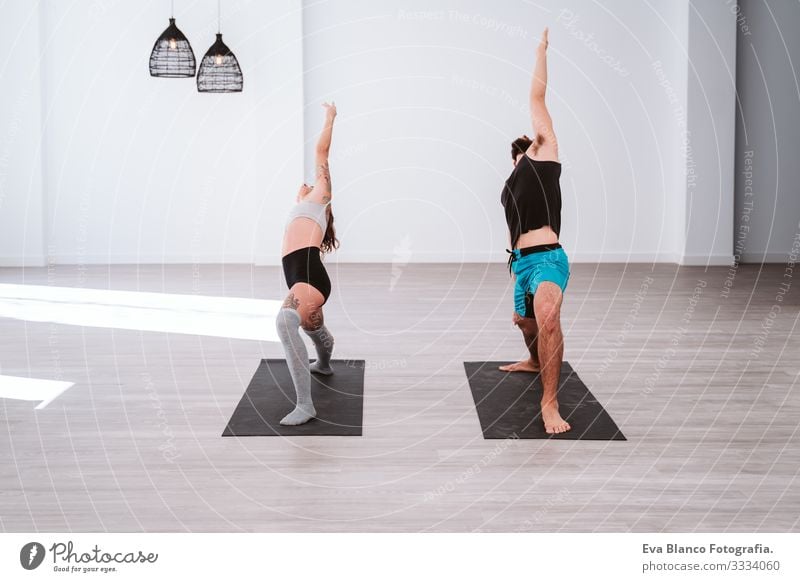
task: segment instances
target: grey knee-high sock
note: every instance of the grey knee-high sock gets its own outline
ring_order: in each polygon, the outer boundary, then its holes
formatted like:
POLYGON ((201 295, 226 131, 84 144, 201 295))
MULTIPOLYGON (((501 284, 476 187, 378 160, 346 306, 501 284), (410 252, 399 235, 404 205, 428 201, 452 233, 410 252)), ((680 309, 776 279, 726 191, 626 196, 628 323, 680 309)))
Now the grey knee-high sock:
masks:
POLYGON ((296 425, 305 423, 312 419, 316 413, 311 397, 310 384, 310 374, 308 352, 299 332, 301 319, 296 310, 288 308, 282 308, 276 318, 276 326, 278 334, 283 346, 289 371, 296 391, 297 401, 295 409, 279 422, 283 425, 296 425))
POLYGON ((315 346, 317 355, 317 359, 310 367, 310 371, 319 374, 329 375, 333 373, 330 364, 334 343, 334 338, 325 325, 315 330, 304 330, 307 335, 311 338, 315 346))

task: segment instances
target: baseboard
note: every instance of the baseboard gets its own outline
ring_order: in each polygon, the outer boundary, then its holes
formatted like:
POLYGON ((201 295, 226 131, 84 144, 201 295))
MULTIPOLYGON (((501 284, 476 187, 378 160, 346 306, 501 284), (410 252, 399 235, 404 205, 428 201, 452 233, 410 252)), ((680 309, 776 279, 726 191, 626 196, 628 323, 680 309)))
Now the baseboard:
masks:
POLYGON ((30 255, 28 256, 0 256, 0 267, 43 267, 47 265, 45 257, 38 255, 30 255))
MULTIPOLYGON (((123 265, 172 264, 254 264, 254 254, 236 253, 213 253, 200 255, 175 253, 175 254, 142 253, 138 254, 57 254, 49 255, 46 259, 54 264, 67 265, 103 265, 118 264, 123 265)), ((43 260, 42 265, 48 264, 43 260)), ((19 265, 7 265, 11 266, 21 266, 19 265)))
MULTIPOLYGON (((441 263, 506 263, 509 254, 504 251, 492 251, 483 253, 471 253, 467 254, 451 252, 413 252, 408 256, 398 257, 386 252, 364 253, 353 253, 337 252, 326 258, 326 262, 337 263, 384 263, 388 264, 441 263)), ((575 253, 568 251, 570 263, 678 263, 678 255, 674 253, 642 252, 598 252, 594 253, 580 252, 575 253)))
MULTIPOLYGON (((13 267, 43 267, 50 262, 63 265, 156 264, 246 264, 260 266, 280 266, 280 258, 277 254, 258 257, 251 254, 203 254, 202 255, 176 254, 163 255, 159 254, 90 254, 86 255, 60 254, 48 256, 14 257, 0 256, 0 266, 13 267)), ((389 252, 336 252, 325 258, 328 263, 381 263, 390 264, 461 263, 506 263, 508 255, 505 251, 475 252, 467 254, 455 252, 424 252, 412 251, 409 255, 403 254, 399 256, 389 252)), ((652 264, 656 263, 679 264, 689 266, 729 266, 733 264, 733 257, 726 255, 680 255, 670 252, 568 252, 571 263, 613 263, 622 264, 635 263, 652 264)), ((777 253, 765 255, 745 255, 741 262, 785 262, 788 255, 777 253)))
POLYGON ((789 251, 781 253, 768 252, 766 253, 743 253, 740 259, 740 263, 760 264, 769 263, 787 263, 789 260, 789 251))
POLYGON ((681 266, 732 266, 734 262, 733 256, 728 254, 711 255, 703 254, 684 254, 679 263, 681 266))

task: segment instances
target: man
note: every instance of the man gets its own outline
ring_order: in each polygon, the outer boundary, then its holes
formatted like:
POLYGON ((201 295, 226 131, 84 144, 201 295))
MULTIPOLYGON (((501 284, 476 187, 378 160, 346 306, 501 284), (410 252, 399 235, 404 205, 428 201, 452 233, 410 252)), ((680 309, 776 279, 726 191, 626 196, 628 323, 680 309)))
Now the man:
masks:
POLYGON ((547 80, 547 65, 548 29, 545 29, 538 47, 530 94, 530 108, 534 133, 534 139, 523 136, 512 143, 513 170, 504 187, 501 199, 509 228, 511 247, 509 265, 515 276, 513 323, 521 329, 530 357, 499 369, 510 372, 540 372, 543 391, 541 403, 542 417, 547 434, 567 432, 571 427, 559 414, 557 391, 563 354, 563 338, 560 322, 560 308, 569 277, 568 257, 559 243, 561 203, 560 183, 561 165, 558 159, 558 146, 545 100, 547 80))

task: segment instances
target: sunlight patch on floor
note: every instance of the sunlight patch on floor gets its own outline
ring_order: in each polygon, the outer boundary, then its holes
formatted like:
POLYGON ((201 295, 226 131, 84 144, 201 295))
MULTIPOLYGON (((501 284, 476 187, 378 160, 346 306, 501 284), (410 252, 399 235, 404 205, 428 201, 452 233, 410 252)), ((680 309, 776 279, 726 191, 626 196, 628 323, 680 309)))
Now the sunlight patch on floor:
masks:
POLYGON ((258 299, 95 289, 13 284, 0 284, 0 316, 20 320, 94 327, 190 334, 249 340, 278 341, 275 325, 275 317, 282 304, 281 300, 258 299))
POLYGON ((34 408, 38 410, 44 408, 69 388, 75 384, 71 382, 50 380, 2 375, 0 375, 0 398, 12 399, 28 401, 39 401, 41 402, 34 408))

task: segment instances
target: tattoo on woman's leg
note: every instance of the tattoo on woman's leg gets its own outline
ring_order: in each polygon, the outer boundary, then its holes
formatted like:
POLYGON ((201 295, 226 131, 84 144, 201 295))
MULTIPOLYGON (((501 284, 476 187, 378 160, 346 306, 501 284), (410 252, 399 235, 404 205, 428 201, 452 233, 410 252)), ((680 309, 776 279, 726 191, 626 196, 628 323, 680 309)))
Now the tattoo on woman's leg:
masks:
POLYGON ((299 300, 295 296, 293 292, 289 292, 289 293, 284 302, 282 306, 283 307, 297 310, 299 306, 299 300))

